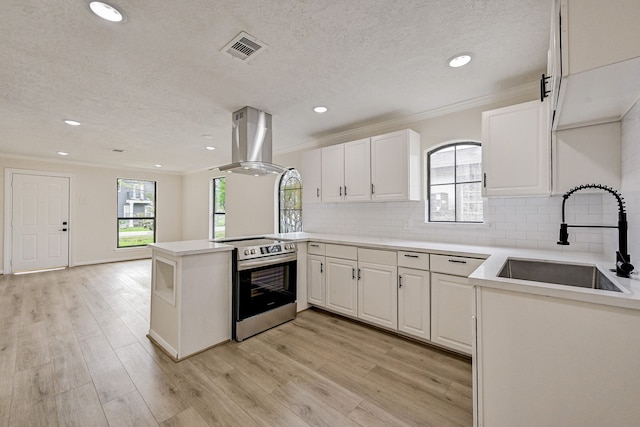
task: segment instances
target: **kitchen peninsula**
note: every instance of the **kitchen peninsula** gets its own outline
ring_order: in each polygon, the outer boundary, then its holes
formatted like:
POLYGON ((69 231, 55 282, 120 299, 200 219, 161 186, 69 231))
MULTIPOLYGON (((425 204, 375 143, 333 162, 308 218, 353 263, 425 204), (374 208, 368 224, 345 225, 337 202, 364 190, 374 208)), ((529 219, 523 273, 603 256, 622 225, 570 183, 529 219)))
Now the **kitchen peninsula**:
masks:
POLYGON ((212 242, 205 240, 152 243, 152 282, 149 338, 153 341, 175 360, 180 360, 218 344, 229 341, 231 332, 231 254, 234 247, 224 244, 212 242))

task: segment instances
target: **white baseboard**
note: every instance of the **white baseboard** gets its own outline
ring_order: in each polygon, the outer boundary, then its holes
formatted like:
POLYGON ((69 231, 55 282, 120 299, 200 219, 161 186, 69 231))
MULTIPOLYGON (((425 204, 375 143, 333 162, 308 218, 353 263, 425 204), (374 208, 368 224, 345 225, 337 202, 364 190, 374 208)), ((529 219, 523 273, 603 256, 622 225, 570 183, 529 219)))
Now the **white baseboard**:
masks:
POLYGON ((144 256, 140 256, 122 257, 110 259, 95 260, 75 262, 73 266, 80 266, 98 264, 108 263, 115 262, 130 261, 144 259, 151 259, 151 255, 146 255, 144 256))
POLYGON ((177 350, 173 349, 171 345, 170 345, 156 333, 152 330, 150 329, 148 335, 170 355, 176 359, 178 358, 178 354, 177 350))

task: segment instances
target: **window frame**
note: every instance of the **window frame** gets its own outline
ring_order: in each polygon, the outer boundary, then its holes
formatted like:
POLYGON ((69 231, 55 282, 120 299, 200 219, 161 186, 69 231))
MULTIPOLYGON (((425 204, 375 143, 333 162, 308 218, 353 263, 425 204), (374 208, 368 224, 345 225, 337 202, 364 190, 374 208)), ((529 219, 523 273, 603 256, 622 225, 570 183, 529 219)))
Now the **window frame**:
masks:
POLYGON ((116 212, 117 216, 116 223, 116 248, 118 249, 139 248, 148 246, 149 243, 134 245, 120 246, 120 221, 137 220, 147 220, 153 222, 153 240, 151 243, 157 243, 157 181, 151 180, 127 178, 116 178, 116 185, 117 189, 116 194, 116 212), (121 181, 132 181, 149 183, 153 183, 153 217, 148 217, 124 216, 124 213, 126 205, 123 205, 123 216, 118 215, 119 202, 118 193, 120 193, 121 187, 121 181))
POLYGON ((226 177, 224 176, 213 178, 211 182, 211 215, 211 238, 213 239, 226 238, 226 177), (216 211, 216 181, 223 182, 225 189, 225 199, 223 205, 224 206, 223 211, 216 211), (216 218, 219 216, 223 216, 225 219, 225 228, 223 236, 216 237, 216 218))
MULTIPOLYGON (((432 224, 484 224, 484 208, 483 210, 482 221, 461 221, 457 220, 458 214, 458 204, 456 199, 454 202, 454 221, 444 221, 432 220, 431 215, 431 155, 442 150, 453 147, 454 159, 453 168, 454 166, 454 182, 446 184, 446 185, 454 185, 454 195, 457 195, 457 187, 459 184, 480 183, 482 187, 482 175, 479 180, 457 182, 457 176, 456 172, 457 164, 457 146, 466 145, 479 146, 482 150, 482 143, 477 141, 463 140, 444 144, 427 151, 426 156, 427 160, 426 165, 426 192, 425 196, 427 201, 426 207, 427 213, 427 223, 432 224)), ((445 185, 445 184, 435 184, 438 185, 445 185)), ((482 203, 485 203, 483 201, 481 196, 482 203)))
POLYGON ((297 169, 293 168, 289 168, 288 170, 281 174, 278 184, 278 192, 277 196, 278 202, 278 230, 280 233, 289 232, 299 232, 303 231, 303 219, 302 212, 303 208, 302 193, 303 184, 301 175, 297 169), (297 179, 300 185, 299 188, 295 189, 299 193, 300 207, 299 209, 283 209, 282 202, 282 192, 286 190, 283 187, 283 186, 289 178, 286 178, 290 172, 290 171, 294 171, 298 176, 293 178, 297 179), (283 216, 284 210, 293 211, 299 211, 299 230, 289 231, 283 231, 283 216))

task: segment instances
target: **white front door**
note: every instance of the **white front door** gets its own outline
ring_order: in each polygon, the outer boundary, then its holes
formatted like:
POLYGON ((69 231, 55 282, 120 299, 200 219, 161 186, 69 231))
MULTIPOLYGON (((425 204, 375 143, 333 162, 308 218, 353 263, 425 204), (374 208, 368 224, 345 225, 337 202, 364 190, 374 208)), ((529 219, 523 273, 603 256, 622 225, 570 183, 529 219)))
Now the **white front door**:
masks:
POLYGON ((16 272, 69 266, 69 181, 69 177, 36 175, 13 173, 12 180, 11 271, 16 272))

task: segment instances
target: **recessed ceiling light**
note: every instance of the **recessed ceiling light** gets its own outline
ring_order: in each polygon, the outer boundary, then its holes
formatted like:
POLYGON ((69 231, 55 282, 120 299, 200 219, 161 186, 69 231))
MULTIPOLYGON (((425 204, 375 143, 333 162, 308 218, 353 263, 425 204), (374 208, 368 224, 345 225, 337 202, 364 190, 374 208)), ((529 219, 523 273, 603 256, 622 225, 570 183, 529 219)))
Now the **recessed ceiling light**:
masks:
POLYGON ((201 135, 204 137, 202 138, 209 139, 213 139, 214 137, 212 135, 206 134, 201 135))
POLYGON ((206 146, 205 148, 210 151, 212 151, 216 149, 215 147, 211 146, 206 146))
POLYGON ((154 166, 157 168, 161 168, 163 166, 160 164, 155 164, 154 166))
POLYGON ((328 108, 324 106, 317 106, 313 108, 313 112, 314 111, 317 113, 324 113, 328 111, 328 108))
POLYGON ((56 153, 59 154, 61 156, 66 156, 70 154, 67 152, 60 151, 56 153))
POLYGON ((98 16, 106 20, 113 22, 121 22, 123 19, 123 14, 114 7, 108 4, 98 1, 94 1, 89 4, 90 9, 98 16))
POLYGON ((461 67, 467 64, 471 61, 472 58, 470 54, 459 54, 449 59, 448 64, 450 67, 455 68, 461 67))
POLYGON ((64 120, 64 123, 71 126, 77 126, 81 125, 81 123, 77 121, 71 120, 64 120))

